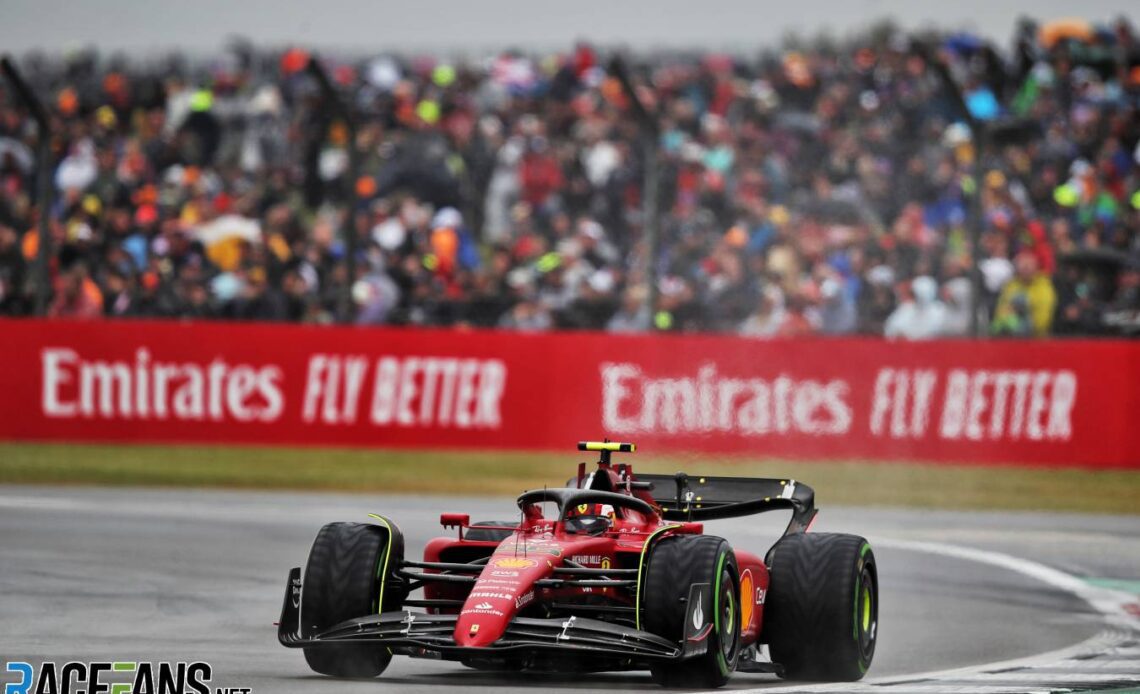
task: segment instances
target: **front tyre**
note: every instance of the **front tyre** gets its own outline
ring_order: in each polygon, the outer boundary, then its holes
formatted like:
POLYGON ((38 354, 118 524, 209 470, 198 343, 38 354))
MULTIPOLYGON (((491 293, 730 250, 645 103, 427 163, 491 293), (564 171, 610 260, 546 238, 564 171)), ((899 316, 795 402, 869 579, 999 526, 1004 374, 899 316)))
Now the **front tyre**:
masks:
POLYGON ((787 536, 774 545, 768 556, 770 583, 764 611, 764 634, 768 641, 772 660, 783 666, 784 678, 828 681, 854 681, 862 678, 872 663, 878 632, 878 596, 877 563, 872 549, 864 538, 845 534, 808 533, 787 536))
POLYGON ((736 668, 740 651, 741 612, 738 571, 734 553, 726 540, 711 536, 674 535, 664 538, 651 548, 643 579, 642 594, 643 628, 652 633, 685 643, 686 620, 690 612, 687 602, 692 584, 709 584, 713 604, 704 608, 705 618, 712 622, 706 653, 677 662, 651 665, 652 678, 659 684, 671 687, 713 688, 723 686, 736 668))
MULTIPOLYGON (((400 609, 405 595, 387 580, 388 575, 403 559, 403 540, 397 528, 355 523, 329 523, 320 530, 311 548, 303 580, 300 613, 302 635, 309 637, 349 619, 400 609)), ((312 670, 324 675, 353 678, 376 677, 385 670, 392 658, 387 648, 358 644, 306 647, 303 654, 312 670)))

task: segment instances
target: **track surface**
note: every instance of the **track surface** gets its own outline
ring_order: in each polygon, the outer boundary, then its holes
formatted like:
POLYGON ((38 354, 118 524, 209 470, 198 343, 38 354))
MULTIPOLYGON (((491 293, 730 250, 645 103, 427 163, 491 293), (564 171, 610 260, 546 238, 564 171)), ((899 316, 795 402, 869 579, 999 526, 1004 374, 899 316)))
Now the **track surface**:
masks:
MULTIPOLYGON (((364 520, 366 512, 382 512, 402 525, 411 558, 439 531, 438 514, 444 510, 469 512, 475 521, 513 517, 511 500, 233 492, 0 487, 0 660, 206 660, 214 665, 214 685, 252 687, 254 692, 437 692, 441 685, 475 691, 592 690, 606 688, 657 691, 646 674, 558 675, 505 675, 470 671, 456 664, 397 658, 382 678, 365 682, 337 682, 309 673, 299 652, 279 648, 272 623, 277 620, 287 569, 302 565, 318 526, 333 520, 364 520)), ((896 540, 950 543, 1013 554, 1084 576, 1140 580, 1140 518, 1049 514, 977 513, 823 508, 816 530, 861 533, 878 545, 882 602, 878 650, 870 675, 878 678, 959 667, 1028 656, 1069 646, 1102 631, 1101 616, 1072 595, 1007 569, 903 548, 896 540)), ((779 533, 781 519, 751 519, 712 522, 705 529, 761 552, 779 533)), ((737 675, 729 688, 785 687, 789 684, 768 675, 737 675)))

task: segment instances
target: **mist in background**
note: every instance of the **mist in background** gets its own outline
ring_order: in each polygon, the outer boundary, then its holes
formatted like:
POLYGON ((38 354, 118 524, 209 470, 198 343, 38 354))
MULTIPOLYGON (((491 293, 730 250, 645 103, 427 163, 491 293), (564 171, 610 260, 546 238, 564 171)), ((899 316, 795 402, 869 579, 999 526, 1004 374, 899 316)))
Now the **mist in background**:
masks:
POLYGON ((1104 21, 1123 15, 1140 25, 1140 4, 1118 0, 1042 0, 1016 3, 975 0, 936 3, 907 0, 818 0, 793 3, 740 0, 632 0, 580 0, 564 3, 482 0, 478 2, 364 2, 344 0, 313 2, 281 2, 277 0, 199 0, 187 2, 4 0, 0 4, 0 49, 17 53, 38 49, 51 52, 89 47, 147 53, 177 49, 200 52, 218 49, 229 35, 241 35, 260 45, 300 44, 349 50, 428 50, 475 51, 508 47, 565 47, 578 38, 644 50, 657 47, 697 47, 705 49, 745 50, 774 44, 792 32, 808 38, 827 33, 840 37, 887 18, 909 31, 931 26, 969 29, 1006 45, 1018 17, 1028 13, 1041 20, 1071 16, 1104 21))

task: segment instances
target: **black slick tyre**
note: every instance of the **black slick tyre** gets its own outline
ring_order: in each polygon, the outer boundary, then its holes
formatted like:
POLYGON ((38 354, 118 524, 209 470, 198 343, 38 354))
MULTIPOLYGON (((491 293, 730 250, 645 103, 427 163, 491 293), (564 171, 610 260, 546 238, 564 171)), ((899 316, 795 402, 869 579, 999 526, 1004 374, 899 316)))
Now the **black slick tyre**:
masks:
MULTIPOLYGON (((320 530, 312 546, 304 575, 300 609, 301 631, 304 636, 312 636, 346 620, 399 609, 405 596, 385 578, 403 559, 402 537, 396 527, 354 523, 329 523, 320 530), (381 586, 385 588, 381 604, 381 586)), ((392 658, 388 649, 365 644, 340 645, 308 647, 304 649, 305 658, 312 670, 328 676, 352 678, 376 677, 385 670, 392 658)))
POLYGON ((657 635, 684 643, 686 631, 686 619, 689 614, 688 598, 692 584, 709 584, 713 604, 706 607, 705 615, 711 615, 712 629, 708 636, 708 646, 705 653, 679 661, 652 665, 651 672, 655 682, 669 687, 706 688, 723 686, 736 668, 740 651, 740 624, 739 577, 734 553, 726 540, 711 536, 676 535, 663 538, 650 549, 642 585, 642 628, 657 635))
POLYGON ((780 540, 770 551, 767 559, 770 581, 764 612, 764 636, 768 642, 772 661, 783 666, 783 677, 790 679, 828 681, 853 681, 861 679, 871 665, 878 633, 878 589, 877 564, 871 547, 864 538, 846 534, 807 533, 791 535, 780 540))

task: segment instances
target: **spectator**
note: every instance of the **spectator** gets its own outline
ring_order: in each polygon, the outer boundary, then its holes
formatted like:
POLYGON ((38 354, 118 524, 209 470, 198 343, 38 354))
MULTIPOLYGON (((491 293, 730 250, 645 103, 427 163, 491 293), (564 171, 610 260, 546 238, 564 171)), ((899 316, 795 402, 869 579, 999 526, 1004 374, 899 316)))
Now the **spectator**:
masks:
POLYGON ((777 337, 801 337, 810 335, 817 332, 819 321, 818 312, 814 311, 810 299, 805 292, 793 294, 788 302, 784 319, 779 325, 776 332, 777 337))
POLYGON ((645 302, 648 293, 645 287, 639 285, 628 288, 624 294, 620 308, 608 321, 606 328, 609 332, 620 333, 642 332, 649 329, 651 322, 650 312, 645 302))
POLYGON ((910 283, 910 296, 903 300, 886 321, 884 333, 889 338, 899 337, 910 340, 922 340, 936 338, 944 333, 947 314, 946 306, 937 299, 938 287, 937 282, 930 276, 919 276, 910 283))
POLYGON ((893 269, 884 265, 877 265, 867 273, 865 282, 857 300, 858 322, 859 333, 879 335, 884 334, 886 321, 896 308, 896 299, 893 287, 895 275, 893 269))
POLYGON ((54 300, 48 311, 48 316, 59 318, 92 319, 101 316, 103 311, 103 297, 99 287, 89 277, 86 265, 81 262, 75 262, 59 276, 54 300))
POLYGON ((551 328, 552 322, 549 312, 539 303, 527 300, 518 303, 500 319, 499 327, 523 331, 543 331, 551 328))
POLYGON ((970 297, 972 290, 970 279, 964 276, 957 276, 947 281, 942 288, 942 295, 946 309, 941 329, 941 335, 948 337, 964 337, 970 335, 971 325, 971 304, 970 297))
POLYGON ((19 236, 15 230, 0 223, 0 315, 18 315, 23 313, 25 265, 18 243, 19 236))
POLYGON ((823 271, 826 277, 820 286, 821 304, 820 318, 821 324, 820 331, 825 334, 846 334, 854 332, 856 325, 856 307, 852 295, 844 289, 844 281, 833 271, 823 271))
POLYGON ((1003 287, 996 306, 993 329, 996 334, 1030 335, 1045 336, 1050 330, 1057 301, 1057 296, 1051 279, 1040 270, 1037 256, 1032 251, 1026 250, 1017 255, 1015 265, 1015 276, 1003 287))
MULTIPOLYGON (((1016 52, 1007 62, 987 41, 960 33, 926 37, 935 50, 918 50, 906 37, 873 31, 838 44, 747 56, 655 53, 635 77, 637 91, 660 113, 660 230, 652 258, 644 229, 641 137, 621 86, 603 71, 604 57, 585 45, 566 55, 505 52, 487 61, 461 64, 388 56, 340 59, 326 64, 351 105, 356 138, 315 99, 303 49, 171 60, 102 59, 94 53, 36 57, 23 67, 39 93, 52 95, 57 199, 51 209, 53 313, 58 315, 492 326, 525 330, 584 329, 739 332, 759 336, 863 333, 920 338, 968 333, 972 267, 983 272, 980 323, 1004 334, 1050 334, 1050 302, 1059 302, 1057 330, 1066 334, 1105 332, 1136 295, 1130 274, 1117 283, 1067 276, 1066 259, 1094 250, 1134 264, 1140 257, 1140 72, 1101 68, 1098 56, 1133 57, 1138 41, 1128 23, 1069 35, 1018 30, 1016 52), (978 148, 930 58, 942 60, 965 92, 966 106, 992 133, 978 148), (357 276, 350 276, 345 229, 358 239, 357 276), (650 280, 660 288, 657 306, 638 305, 650 280), (982 234, 982 257, 972 258, 971 230, 982 234), (348 180, 350 154, 360 163, 358 179, 348 180), (1036 269, 1024 277, 1021 255, 1032 256, 1036 269)), ((32 310, 38 235, 34 188, 35 128, 10 94, 0 90, 0 313, 22 315, 32 310)))
POLYGON ((741 327, 741 333, 745 335, 763 338, 776 337, 787 318, 784 295, 781 289, 776 284, 771 284, 764 289, 759 307, 755 313, 745 320, 741 327))

